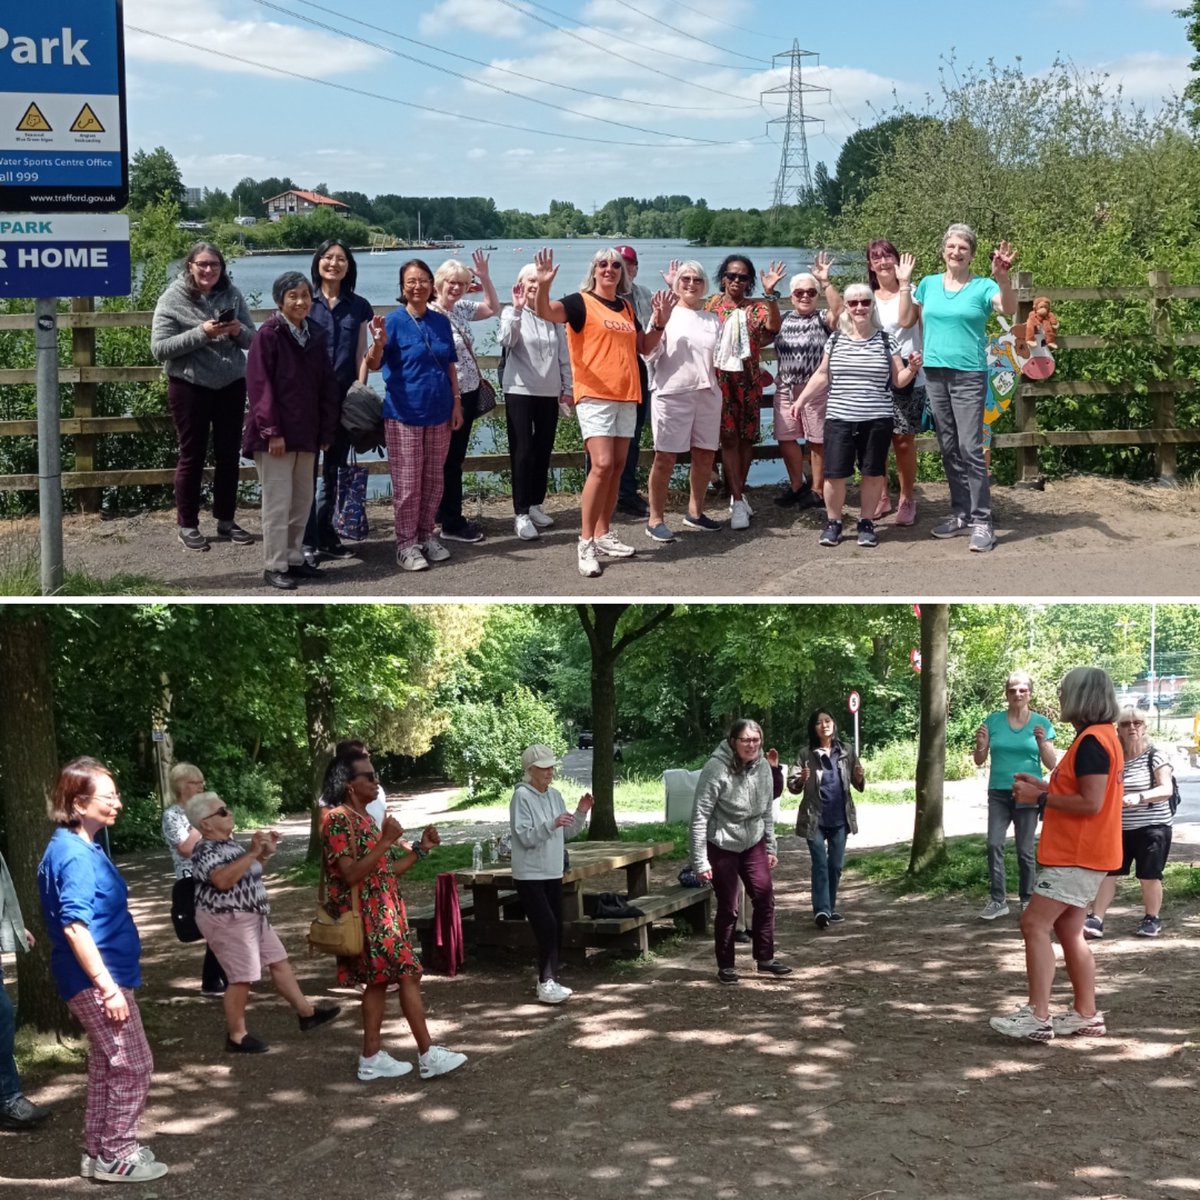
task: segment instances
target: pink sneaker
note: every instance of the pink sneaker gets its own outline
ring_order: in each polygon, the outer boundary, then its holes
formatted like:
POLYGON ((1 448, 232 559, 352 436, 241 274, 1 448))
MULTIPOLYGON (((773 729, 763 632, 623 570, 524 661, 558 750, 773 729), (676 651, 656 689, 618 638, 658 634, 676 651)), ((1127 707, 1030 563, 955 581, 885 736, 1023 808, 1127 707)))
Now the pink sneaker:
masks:
POLYGON ((885 516, 892 511, 892 504, 886 487, 881 496, 874 514, 874 519, 878 520, 885 516))
POLYGON ((917 512, 916 501, 909 499, 904 499, 899 503, 894 523, 899 526, 911 526, 915 523, 917 512))

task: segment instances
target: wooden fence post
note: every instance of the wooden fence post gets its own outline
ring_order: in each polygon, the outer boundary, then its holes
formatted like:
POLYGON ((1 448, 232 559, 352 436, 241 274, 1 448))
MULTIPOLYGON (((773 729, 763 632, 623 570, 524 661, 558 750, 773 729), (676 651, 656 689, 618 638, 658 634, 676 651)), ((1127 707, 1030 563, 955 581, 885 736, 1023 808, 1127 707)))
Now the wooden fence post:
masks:
MULTIPOLYGON (((96 366, 96 329, 76 326, 72 327, 72 364, 78 368, 96 366)), ((76 418, 89 418, 95 415, 95 404, 98 394, 98 384, 87 382, 72 385, 73 413, 76 418)), ((96 469, 95 459, 96 437, 90 434, 74 435, 75 470, 91 472, 96 469)), ((73 495, 81 512, 96 512, 100 510, 102 493, 100 488, 74 489, 73 495)), ((93 297, 74 297, 71 301, 71 312, 80 313, 95 311, 93 297)))
MULTIPOLYGON (((1031 445, 1017 447, 1017 467, 1015 487, 1044 490, 1045 481, 1040 472, 1037 446, 1031 445)), ((1015 404, 1015 421, 1017 433, 1037 433, 1037 400, 1028 394, 1030 385, 1019 381, 1015 404)), ((1017 271, 1015 280, 1018 304, 1014 324, 1023 324, 1028 318, 1032 310, 1033 292, 1033 277, 1030 271, 1017 271)))
MULTIPOLYGON (((1151 303, 1151 331, 1158 344, 1155 349, 1156 360, 1161 369, 1164 381, 1168 383, 1174 379, 1176 355, 1171 326, 1169 290, 1170 286, 1170 272, 1165 270, 1149 271, 1148 282, 1155 293, 1151 303)), ((1175 427, 1175 399, 1173 391, 1165 390, 1151 394, 1152 428, 1160 434, 1175 427)), ((1175 443, 1160 440, 1155 443, 1155 469, 1159 484, 1173 485, 1176 481, 1177 463, 1177 447, 1175 443)))

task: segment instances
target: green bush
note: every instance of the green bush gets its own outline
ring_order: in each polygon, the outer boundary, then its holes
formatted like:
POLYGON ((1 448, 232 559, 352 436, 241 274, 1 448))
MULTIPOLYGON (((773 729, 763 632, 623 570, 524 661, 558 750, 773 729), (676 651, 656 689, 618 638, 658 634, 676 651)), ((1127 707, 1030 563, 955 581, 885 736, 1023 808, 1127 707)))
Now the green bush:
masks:
MULTIPOLYGON (((916 781, 917 741, 910 739, 901 739, 886 744, 863 755, 864 768, 869 779, 876 781, 916 781)), ((958 750, 958 746, 962 744, 957 737, 952 738, 948 730, 946 753, 945 780, 957 780, 969 778, 976 769, 967 752, 958 750)), ((978 724, 977 720, 971 728, 972 736, 978 724)))
POLYGON ((282 809, 282 791, 279 783, 269 775, 267 769, 261 764, 231 766, 215 764, 209 768, 206 778, 209 789, 217 793, 233 811, 239 828, 270 823, 277 819, 282 809))

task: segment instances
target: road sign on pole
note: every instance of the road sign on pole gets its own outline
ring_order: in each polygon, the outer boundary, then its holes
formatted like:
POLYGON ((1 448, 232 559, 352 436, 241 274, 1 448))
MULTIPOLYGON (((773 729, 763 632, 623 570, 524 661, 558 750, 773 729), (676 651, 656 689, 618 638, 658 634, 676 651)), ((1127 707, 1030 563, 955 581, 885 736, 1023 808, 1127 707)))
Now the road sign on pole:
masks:
POLYGON ((44 0, 42 4, 8 5, 0 22, 0 212, 116 212, 128 202, 128 177, 122 0, 44 0))
POLYGON ((0 215, 0 298, 32 298, 80 295, 91 296, 127 295, 131 287, 131 271, 128 217, 120 214, 85 214, 0 215))
POLYGON ((856 757, 860 751, 860 738, 859 715, 861 704, 861 699, 859 694, 856 690, 851 692, 848 698, 848 707, 854 718, 854 740, 856 757))

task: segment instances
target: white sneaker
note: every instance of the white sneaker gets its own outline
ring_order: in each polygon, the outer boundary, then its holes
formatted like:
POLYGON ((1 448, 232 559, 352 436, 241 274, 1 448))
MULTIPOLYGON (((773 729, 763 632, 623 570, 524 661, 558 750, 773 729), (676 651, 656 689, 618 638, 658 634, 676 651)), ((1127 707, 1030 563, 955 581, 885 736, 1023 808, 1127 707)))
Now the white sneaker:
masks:
POLYGON ((586 577, 600 576, 602 568, 597 560, 594 539, 580 539, 577 548, 579 573, 586 577))
POLYGON ((539 536, 538 530, 530 515, 520 514, 515 516, 514 527, 516 535, 523 540, 536 540, 539 536))
POLYGON ((989 1022, 992 1029, 1006 1036, 1039 1042, 1049 1042, 1055 1037, 1055 1028, 1049 1019, 1044 1020, 1037 1018, 1031 1006, 1027 1004, 1018 1009, 1011 1017, 992 1017, 989 1022))
POLYGON ((635 554, 634 548, 620 541, 612 530, 608 530, 605 534, 594 539, 596 552, 603 556, 618 558, 628 558, 635 554))
POLYGON ((530 505, 528 513, 530 519, 537 528, 548 528, 554 525, 554 519, 547 514, 541 505, 530 505))
POLYGON ((1006 901, 996 901, 990 899, 983 910, 979 915, 979 919, 987 921, 991 921, 1009 914, 1009 907, 1006 901))
POLYGON ((1104 1013, 1097 1011, 1093 1017, 1081 1017, 1073 1008, 1069 1008, 1061 1017, 1050 1017, 1050 1024, 1054 1026, 1054 1032, 1056 1037, 1102 1037, 1108 1032, 1108 1028, 1104 1023, 1104 1013))
POLYGON ((433 1044, 424 1055, 419 1056, 419 1073, 422 1078, 427 1079, 454 1071, 467 1062, 467 1056, 433 1044))
POLYGON ((370 1057, 359 1057, 357 1075, 359 1081, 368 1081, 380 1078, 402 1077, 412 1071, 412 1063, 395 1059, 383 1049, 370 1057))
POLYGON ((754 511, 751 506, 749 500, 744 496, 739 500, 735 500, 731 497, 729 506, 731 514, 735 505, 739 503, 744 506, 747 516, 750 517, 754 515, 754 511))
POLYGON ((744 500, 734 500, 731 505, 731 510, 730 528, 734 530, 744 530, 749 528, 751 511, 744 500))
POLYGON ((397 554, 397 564, 402 570, 411 571, 422 571, 429 569, 429 563, 423 555, 419 546, 412 546, 397 554))
POLYGON ((419 548, 425 558, 429 563, 447 561, 451 556, 449 551, 436 537, 432 535, 421 544, 419 548))
POLYGON ((542 1003, 556 1005, 564 1002, 570 994, 563 989, 553 980, 538 983, 537 992, 537 1000, 542 1003))
MULTIPOLYGON (((81 1155, 80 1169, 79 1173, 82 1178, 89 1179, 94 1178, 96 1159, 86 1153, 81 1155)), ((150 1148, 140 1145, 131 1157, 142 1163, 151 1163, 155 1161, 155 1157, 150 1148)))
POLYGON ((156 1160, 152 1156, 148 1159, 142 1156, 142 1147, 131 1155, 125 1158, 110 1161, 98 1156, 93 1160, 93 1172, 90 1177, 97 1182, 143 1182, 157 1179, 167 1174, 169 1169, 167 1165, 156 1160))

